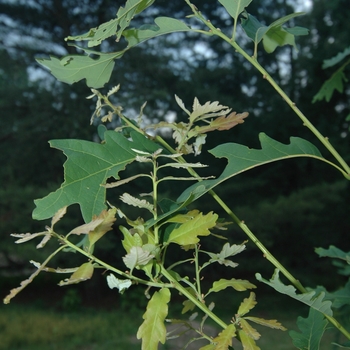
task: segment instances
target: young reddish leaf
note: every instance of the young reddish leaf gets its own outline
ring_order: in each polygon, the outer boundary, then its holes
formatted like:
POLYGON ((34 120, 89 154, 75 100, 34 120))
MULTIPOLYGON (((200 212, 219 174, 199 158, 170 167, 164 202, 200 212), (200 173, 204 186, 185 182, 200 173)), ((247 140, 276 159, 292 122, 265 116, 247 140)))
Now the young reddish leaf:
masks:
POLYGON ((158 342, 164 344, 166 339, 166 329, 164 323, 165 318, 168 313, 168 304, 170 300, 170 291, 166 288, 162 288, 162 289, 154 293, 152 297, 148 303, 146 311, 143 316, 144 321, 138 330, 137 335, 137 339, 142 339, 142 350, 158 350, 158 342))
POLYGON ((212 120, 209 124, 210 125, 197 127, 194 129, 199 133, 205 133, 216 130, 222 131, 223 130, 228 130, 237 125, 243 123, 245 118, 249 115, 247 112, 237 114, 236 112, 231 112, 228 116, 224 116, 224 115, 212 120))
POLYGON ((170 234, 168 239, 168 243, 176 243, 180 245, 188 245, 195 244, 199 242, 198 236, 206 236, 210 234, 209 229, 214 227, 216 223, 218 216, 212 212, 211 212, 206 215, 200 213, 178 227, 173 230, 170 234))
POLYGON ((251 292, 249 298, 245 298, 242 303, 241 303, 237 312, 238 315, 242 316, 249 312, 250 310, 254 308, 257 303, 255 300, 255 293, 251 292))
POLYGON ((69 285, 72 284, 76 284, 82 282, 91 278, 93 274, 94 268, 91 262, 88 262, 83 264, 73 273, 69 279, 66 279, 59 282, 59 286, 69 285))
POLYGON ((197 98, 195 98, 193 104, 193 111, 190 116, 190 122, 193 122, 199 118, 202 119, 203 117, 207 118, 225 114, 229 113, 231 110, 226 106, 220 105, 218 101, 211 102, 207 102, 203 105, 200 104, 197 98))

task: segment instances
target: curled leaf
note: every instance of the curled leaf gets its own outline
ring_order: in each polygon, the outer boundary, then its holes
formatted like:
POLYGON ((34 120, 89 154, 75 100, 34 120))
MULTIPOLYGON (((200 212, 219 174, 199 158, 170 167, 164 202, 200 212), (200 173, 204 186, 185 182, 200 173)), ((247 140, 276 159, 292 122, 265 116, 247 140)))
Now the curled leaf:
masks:
POLYGON ((131 270, 132 270, 137 266, 142 265, 140 266, 145 265, 154 258, 154 255, 149 253, 151 252, 145 250, 141 247, 132 247, 129 252, 124 258, 123 256, 123 260, 126 266, 131 270))
POLYGON ((145 200, 141 200, 135 197, 134 197, 127 193, 124 193, 120 198, 124 203, 137 207, 146 209, 153 213, 154 209, 152 204, 145 200))
POLYGON ((91 278, 93 274, 94 268, 92 262, 88 262, 83 264, 73 273, 69 279, 66 279, 59 282, 59 286, 69 285, 72 284, 76 284, 82 282, 91 278))
POLYGON ((119 279, 117 278, 112 274, 111 274, 107 276, 107 283, 109 287, 109 288, 114 289, 112 288, 117 288, 121 294, 132 285, 132 281, 128 279, 124 280, 119 279))

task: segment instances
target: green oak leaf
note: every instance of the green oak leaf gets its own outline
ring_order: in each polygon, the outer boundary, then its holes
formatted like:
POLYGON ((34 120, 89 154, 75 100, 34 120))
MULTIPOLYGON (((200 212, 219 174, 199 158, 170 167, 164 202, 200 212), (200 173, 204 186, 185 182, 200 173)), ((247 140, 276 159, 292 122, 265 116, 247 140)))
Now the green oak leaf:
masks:
POLYGON ((236 336, 236 328, 234 324, 229 324, 224 330, 220 332, 218 336, 213 339, 212 341, 216 344, 215 349, 220 350, 230 349, 228 348, 233 346, 232 345, 232 338, 236 336))
POLYGON ((159 342, 164 344, 166 340, 166 328, 164 324, 165 318, 168 313, 168 304, 170 300, 170 292, 168 288, 163 288, 158 291, 154 293, 152 297, 148 303, 146 311, 143 316, 144 321, 139 328, 137 334, 137 339, 142 339, 142 350, 154 350, 158 349, 159 342))
POLYGON ((343 69, 339 69, 328 79, 324 82, 317 94, 313 97, 312 103, 325 99, 328 103, 330 101, 332 97, 335 90, 336 90, 341 93, 343 92, 344 88, 344 87, 343 83, 348 81, 348 80, 345 75, 343 69))
POLYGON ((337 55, 332 57, 332 58, 324 60, 323 63, 322 68, 325 69, 333 66, 337 64, 343 60, 345 58, 350 55, 350 46, 343 51, 344 52, 339 52, 337 55))
POLYGON ((127 0, 124 7, 120 7, 117 13, 116 18, 109 21, 100 25, 99 27, 90 29, 87 33, 81 35, 75 36, 70 36, 65 39, 68 40, 84 40, 88 41, 88 47, 100 45, 102 41, 114 35, 117 36, 116 40, 119 40, 123 31, 128 27, 133 17, 151 5, 155 0, 127 0))
POLYGON ((236 22, 238 17, 244 10, 252 1, 253 0, 238 0, 234 1, 230 0, 219 0, 219 1, 225 8, 232 18, 233 18, 236 22))
MULTIPOLYGON (((134 28, 123 31, 123 25, 116 19, 102 25, 97 29, 93 29, 84 35, 73 37, 69 37, 69 40, 89 40, 90 46, 98 45, 103 40, 117 32, 113 30, 113 26, 117 26, 118 22, 122 27, 119 32, 118 36, 123 35, 128 43, 127 47, 118 52, 104 53, 73 45, 84 51, 86 55, 69 55, 65 56, 60 59, 52 56, 48 59, 37 59, 37 62, 48 69, 59 80, 66 83, 71 84, 75 83, 86 78, 86 84, 90 87, 97 89, 103 87, 109 80, 115 64, 115 60, 121 58, 126 51, 142 42, 157 36, 182 31, 189 31, 193 30, 183 22, 172 18, 164 17, 159 17, 155 19, 155 24, 143 26, 138 29, 134 28), (99 56, 96 58, 89 57, 90 55, 99 56)), ((136 2, 143 6, 141 1, 137 0, 136 2)), ((147 3, 153 2, 148 0, 147 3)))
POLYGON ((193 213, 193 217, 187 221, 176 228, 171 232, 167 241, 169 243, 176 243, 180 245, 188 245, 195 244, 199 242, 198 236, 206 236, 210 234, 209 229, 214 227, 218 218, 217 214, 210 212, 204 216, 202 213, 197 213, 195 210, 188 213, 193 213))
POLYGON ((182 32, 189 31, 193 30, 183 22, 179 20, 173 18, 167 17, 158 17, 154 20, 155 24, 151 25, 145 25, 138 28, 133 28, 125 30, 122 35, 128 42, 128 48, 133 47, 145 41, 158 36, 176 32, 182 32))
POLYGON ((181 203, 191 197, 192 201, 196 200, 219 184, 228 179, 243 172, 265 164, 280 160, 284 160, 296 157, 311 157, 325 162, 332 165, 342 172, 344 176, 349 176, 337 166, 323 158, 321 154, 317 148, 309 142, 300 138, 294 137, 290 137, 290 144, 286 145, 270 138, 265 133, 260 133, 259 137, 261 144, 261 149, 251 149, 243 145, 232 143, 227 143, 220 145, 209 151, 217 158, 227 158, 228 164, 222 173, 218 178, 211 180, 204 180, 193 185, 188 188, 178 197, 177 202, 181 203))
POLYGON ((303 350, 319 350, 320 342, 326 328, 328 322, 322 314, 314 309, 310 308, 308 317, 306 318, 298 317, 297 322, 298 327, 301 331, 301 333, 292 330, 289 333, 293 341, 293 343, 298 349, 303 350))
POLYGON ((268 281, 265 279, 258 273, 256 275, 257 280, 266 284, 270 286, 280 293, 287 295, 294 299, 295 299, 328 316, 332 316, 333 312, 331 308, 332 304, 330 300, 325 300, 325 292, 316 293, 315 291, 311 291, 306 293, 296 294, 296 289, 291 285, 284 285, 279 278, 279 271, 277 268, 274 273, 272 278, 268 281))
POLYGON ((295 36, 306 35, 308 34, 308 29, 300 27, 288 28, 284 28, 283 24, 295 17, 300 16, 304 14, 303 12, 298 12, 283 17, 275 21, 268 26, 262 24, 253 16, 245 12, 241 21, 242 26, 248 37, 252 39, 256 47, 263 39, 263 45, 266 52, 271 53, 277 48, 277 46, 291 45, 296 49, 295 40, 295 36))
MULTIPOLYGON (((209 263, 217 262, 220 264, 227 266, 235 267, 239 264, 233 262, 233 261, 226 259, 228 257, 233 256, 241 252, 245 249, 245 245, 243 244, 239 245, 235 245, 235 244, 231 246, 229 243, 225 243, 220 253, 218 253, 204 252, 207 254, 211 257, 209 263)), ((203 264, 204 267, 207 264, 203 264)))
POLYGON ((315 252, 321 257, 327 257, 336 258, 344 260, 349 264, 350 264, 350 252, 345 252, 338 248, 332 245, 330 245, 328 249, 320 248, 315 248, 315 252))
POLYGON ((212 287, 208 292, 208 294, 212 292, 218 292, 227 288, 227 287, 231 287, 236 290, 239 291, 246 291, 247 289, 251 289, 256 288, 256 286, 248 281, 246 280, 232 278, 232 279, 229 280, 225 279, 221 279, 217 281, 214 282, 212 287))
POLYGON ((87 86, 97 89, 103 87, 109 80, 115 64, 114 60, 121 57, 124 52, 106 53, 101 53, 97 52, 94 54, 98 55, 98 58, 93 58, 86 55, 68 55, 60 59, 52 56, 49 58, 37 59, 37 62, 48 69, 58 80, 68 84, 72 84, 84 79, 86 79, 87 86))
POLYGON ((56 140, 50 141, 50 145, 55 148, 62 150, 67 157, 64 167, 64 181, 60 188, 54 192, 43 198, 35 200, 36 207, 33 212, 33 218, 39 220, 50 218, 62 207, 77 203, 80 205, 81 211, 85 222, 91 221, 94 215, 99 215, 106 207, 106 188, 100 185, 105 184, 108 178, 113 177, 117 179, 120 171, 125 169, 126 165, 134 161, 137 154, 133 149, 143 150, 149 152, 153 152, 160 148, 159 146, 142 135, 133 131, 131 135, 133 140, 129 140, 120 133, 113 131, 107 131, 105 134, 105 141, 102 145, 94 142, 79 140, 56 140))

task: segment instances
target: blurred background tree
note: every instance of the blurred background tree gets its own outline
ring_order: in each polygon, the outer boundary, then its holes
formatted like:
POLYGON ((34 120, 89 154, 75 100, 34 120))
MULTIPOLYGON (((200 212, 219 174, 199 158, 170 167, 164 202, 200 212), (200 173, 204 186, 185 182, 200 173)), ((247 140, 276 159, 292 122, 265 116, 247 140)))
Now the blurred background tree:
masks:
MULTIPOLYGON (((58 82, 35 62, 35 58, 44 55, 62 55, 76 52, 75 48, 66 44, 64 37, 80 34, 112 18, 125 1, 95 0, 50 0, 12 1, 0 0, 0 143, 1 147, 0 158, 0 232, 1 236, 0 265, 4 274, 19 272, 28 266, 28 259, 40 259, 40 253, 28 244, 16 246, 9 234, 14 231, 19 232, 42 230, 45 223, 31 221, 33 199, 41 197, 59 186, 63 179, 63 154, 49 148, 47 140, 61 138, 76 138, 96 140, 96 127, 88 124, 94 108, 93 103, 84 99, 91 93, 83 82, 70 86, 58 82)), ((151 123, 159 119, 175 117, 179 120, 184 117, 173 99, 175 93, 190 107, 195 96, 202 102, 217 100, 239 112, 247 111, 251 114, 244 124, 227 133, 214 133, 208 137, 206 148, 211 149, 218 138, 221 142, 235 142, 258 148, 258 132, 264 132, 279 141, 288 143, 290 136, 304 137, 319 145, 288 107, 259 74, 219 40, 180 33, 154 39, 128 52, 116 62, 114 75, 107 89, 120 83, 121 89, 118 102, 130 113, 137 115, 141 105, 147 100, 145 111, 146 121, 151 123)), ((317 264, 319 271, 306 269, 308 264, 318 258, 312 254, 316 243, 325 247, 333 243, 347 250, 350 246, 342 237, 349 232, 350 224, 342 220, 349 209, 349 187, 334 170, 312 160, 284 161, 254 170, 223 185, 218 192, 279 258, 301 278, 305 273, 312 282, 327 285, 326 276, 330 267, 324 262, 317 264), (299 229, 306 223, 308 227, 307 232, 299 229)), ((329 73, 321 68, 323 60, 332 57, 348 46, 350 8, 346 0, 280 1, 252 1, 248 11, 266 24, 296 10, 305 10, 307 14, 289 23, 310 28, 310 35, 296 39, 299 52, 290 47, 278 48, 274 54, 269 55, 259 50, 259 60, 319 129, 337 146, 343 156, 349 160, 349 126, 345 119, 349 112, 349 88, 343 94, 335 93, 330 102, 310 103, 329 73)), ((135 19, 135 23, 152 22, 149 16, 172 15, 181 19, 190 12, 185 2, 158 0, 151 9, 135 19)), ((196 0, 195 4, 221 31, 229 31, 233 22, 215 0, 196 0)), ((120 251, 120 237, 117 230, 108 235, 108 244, 100 248, 100 254, 113 261, 120 251)), ((251 244, 240 262, 242 274, 257 272, 251 261, 260 255, 251 244)), ((238 228, 231 226, 228 233, 231 243, 239 243, 245 238, 238 228)), ((237 39, 249 52, 253 50, 252 42, 239 29, 237 39)), ((218 175, 225 163, 209 158, 210 154, 203 152, 201 162, 216 163, 218 175)), ((78 209, 70 215, 68 225, 75 225, 81 222, 78 209)), ((181 189, 176 186, 163 189, 176 198, 181 189)), ((102 48, 107 51, 124 44, 111 41, 102 48)), ((215 209, 215 204, 208 200, 203 211, 215 209)), ((272 269, 267 265, 259 265, 260 270, 272 269)))

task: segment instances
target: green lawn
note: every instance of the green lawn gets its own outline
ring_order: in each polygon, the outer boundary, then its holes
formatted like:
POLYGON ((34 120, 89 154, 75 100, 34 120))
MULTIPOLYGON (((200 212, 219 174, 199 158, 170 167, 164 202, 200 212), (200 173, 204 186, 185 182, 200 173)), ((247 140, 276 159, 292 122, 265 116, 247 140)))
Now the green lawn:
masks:
POLYGON ((125 313, 89 310, 71 313, 67 312, 61 312, 47 311, 26 306, 10 305, 0 307, 0 349, 13 350, 32 350, 60 349, 101 350, 116 349, 125 350, 140 349, 140 345, 133 336, 142 320, 141 317, 142 313, 138 316, 125 313))
MULTIPOLYGON (((12 303, 14 304, 0 306, 0 350, 52 350, 56 349, 93 350, 132 350, 141 348, 140 343, 135 336, 137 329, 142 322, 142 316, 144 310, 131 309, 130 313, 125 306, 121 310, 111 307, 109 311, 82 308, 75 312, 66 312, 54 310, 47 310, 42 306, 37 307, 12 303)), ((296 349, 293 345, 287 331, 275 330, 257 326, 258 331, 263 335, 257 343, 262 350, 291 350, 296 349)), ((264 306, 256 311, 255 316, 266 318, 276 318, 288 329, 296 329, 295 321, 299 311, 289 307, 287 312, 281 313, 277 305, 273 305, 269 302, 269 307, 264 306)), ((166 345, 158 347, 162 350, 170 350, 181 349, 191 338, 190 334, 184 338, 170 340, 166 345)), ((325 341, 319 350, 329 350, 333 349, 331 342, 337 340, 336 334, 331 330, 326 332, 325 341)), ((219 330, 209 321, 206 328, 212 331, 211 335, 215 336, 219 330)), ((192 343, 189 350, 196 350, 205 343, 192 343)), ((235 345, 235 350, 242 350, 241 344, 235 345)), ((201 316, 197 320, 201 322, 201 316)))

